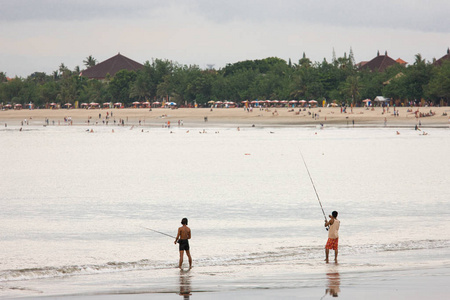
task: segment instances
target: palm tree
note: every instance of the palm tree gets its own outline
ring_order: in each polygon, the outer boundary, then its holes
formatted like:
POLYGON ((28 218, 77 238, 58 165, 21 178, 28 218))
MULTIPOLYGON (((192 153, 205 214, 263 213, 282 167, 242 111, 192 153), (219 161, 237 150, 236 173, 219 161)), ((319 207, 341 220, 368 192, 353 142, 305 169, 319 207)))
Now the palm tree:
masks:
POLYGON ((351 76, 348 76, 344 85, 343 89, 344 93, 351 97, 353 103, 359 99, 361 85, 359 81, 359 77, 355 75, 351 76))
POLYGON ((59 74, 63 76, 64 77, 68 76, 70 75, 70 71, 67 66, 63 63, 61 63, 61 65, 59 67, 59 74))
POLYGON ((92 67, 96 65, 97 61, 92 55, 89 55, 83 62, 87 68, 88 68, 92 67))

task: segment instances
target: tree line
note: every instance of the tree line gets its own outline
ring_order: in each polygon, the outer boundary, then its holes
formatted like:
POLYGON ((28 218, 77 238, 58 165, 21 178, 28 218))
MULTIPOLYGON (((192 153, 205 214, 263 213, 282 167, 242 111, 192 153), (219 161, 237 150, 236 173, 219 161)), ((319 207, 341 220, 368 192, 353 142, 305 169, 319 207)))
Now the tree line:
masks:
MULTIPOLYGON (((257 60, 250 60, 229 64, 219 70, 211 69, 202 69, 195 65, 183 65, 168 60, 156 59, 146 62, 141 70, 135 71, 122 70, 102 81, 80 76, 80 67, 70 70, 62 63, 59 68, 51 74, 36 72, 25 78, 18 77, 7 80, 5 72, 0 72, 0 103, 26 105, 31 102, 38 107, 42 107, 51 102, 61 103, 88 102, 121 102, 127 106, 136 101, 153 101, 165 99, 175 102, 179 105, 205 105, 211 100, 225 100, 237 102, 245 100, 301 100, 335 101, 339 104, 348 104, 361 105, 364 99, 373 99, 379 95, 391 98, 399 104, 417 101, 424 99, 435 105, 446 105, 450 98, 450 61, 445 61, 440 67, 425 61, 420 54, 416 55, 414 63, 404 66, 399 64, 391 66, 383 72, 374 72, 359 68, 355 63, 351 49, 348 56, 345 52, 341 58, 333 56, 332 61, 313 62, 305 55, 296 63, 273 57, 257 60)), ((96 65, 96 60, 90 55, 84 62, 86 67, 96 65)))

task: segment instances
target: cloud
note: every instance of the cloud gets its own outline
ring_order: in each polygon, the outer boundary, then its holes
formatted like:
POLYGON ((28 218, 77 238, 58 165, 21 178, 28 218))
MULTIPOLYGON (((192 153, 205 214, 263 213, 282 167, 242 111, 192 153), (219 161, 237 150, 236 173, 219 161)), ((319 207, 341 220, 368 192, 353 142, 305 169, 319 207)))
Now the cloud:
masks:
POLYGON ((278 1, 266 0, 249 0, 239 1, 235 0, 221 1, 197 0, 192 8, 216 22, 229 22, 235 20, 245 20, 249 22, 272 23, 294 22, 300 24, 322 24, 334 26, 355 27, 407 29, 412 30, 439 32, 450 32, 450 20, 447 15, 450 10, 450 2, 445 0, 431 0, 427 1, 409 0, 378 0, 374 1, 344 0, 340 1, 332 0, 282 0, 278 1))
POLYGON ((450 19, 447 15, 450 10, 450 1, 442 0, 430 0, 426 1, 412 0, 380 0, 374 1, 344 0, 340 1, 332 0, 281 0, 277 1, 269 0, 230 0, 226 1, 192 0, 188 1, 176 0, 161 1, 157 0, 99 0, 95 1, 85 0, 0 0, 0 22, 15 22, 35 20, 55 20, 64 22, 104 20, 113 22, 122 19, 133 19, 137 20, 165 16, 169 18, 174 7, 182 7, 189 13, 193 13, 214 23, 224 24, 237 21, 260 24, 269 23, 321 24, 332 26, 376 28, 404 29, 431 32, 450 32, 450 19))
POLYGON ((13 1, 9 0, 0 0, 0 20, 11 22, 29 21, 36 20, 59 21, 67 22, 74 21, 81 21, 104 20, 118 18, 122 19, 129 18, 143 18, 153 10, 168 6, 168 2, 163 1, 149 0, 144 1, 134 0, 123 1, 115 0, 98 0, 94 1, 86 0, 17 0, 13 1))

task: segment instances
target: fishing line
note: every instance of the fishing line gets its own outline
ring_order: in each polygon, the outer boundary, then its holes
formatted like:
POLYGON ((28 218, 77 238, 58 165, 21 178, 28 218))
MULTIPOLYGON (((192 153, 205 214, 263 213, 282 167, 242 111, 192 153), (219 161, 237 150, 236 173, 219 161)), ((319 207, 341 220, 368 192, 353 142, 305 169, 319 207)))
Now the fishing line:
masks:
POLYGON ((142 226, 139 227, 158 233, 169 237, 171 237, 176 239, 176 237, 162 232, 155 230, 153 230, 153 229, 142 226))
MULTIPOLYGON (((321 202, 317 191, 311 175, 310 174, 308 167, 302 154, 301 149, 300 152, 302 158, 307 171, 308 175, 310 179, 316 195, 322 211, 325 221, 327 221, 327 219, 321 202)), ((328 230, 328 228, 325 229, 328 230)))

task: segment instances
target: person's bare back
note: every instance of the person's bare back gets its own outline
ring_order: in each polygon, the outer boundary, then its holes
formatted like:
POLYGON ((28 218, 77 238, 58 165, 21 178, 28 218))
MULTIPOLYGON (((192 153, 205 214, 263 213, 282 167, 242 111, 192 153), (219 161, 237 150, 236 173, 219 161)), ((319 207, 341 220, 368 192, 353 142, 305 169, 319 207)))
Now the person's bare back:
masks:
POLYGON ((191 237, 191 231, 189 227, 185 225, 182 225, 184 226, 178 228, 178 233, 179 239, 184 239, 182 240, 190 239, 191 237))
POLYGON ((189 227, 187 226, 188 222, 187 218, 183 218, 181 222, 183 226, 178 228, 178 232, 174 242, 174 244, 179 243, 179 250, 180 254, 179 267, 181 270, 183 261, 183 255, 185 251, 188 257, 189 261, 189 268, 193 267, 192 266, 192 259, 190 253, 190 249, 188 240, 191 239, 191 231, 189 227))

